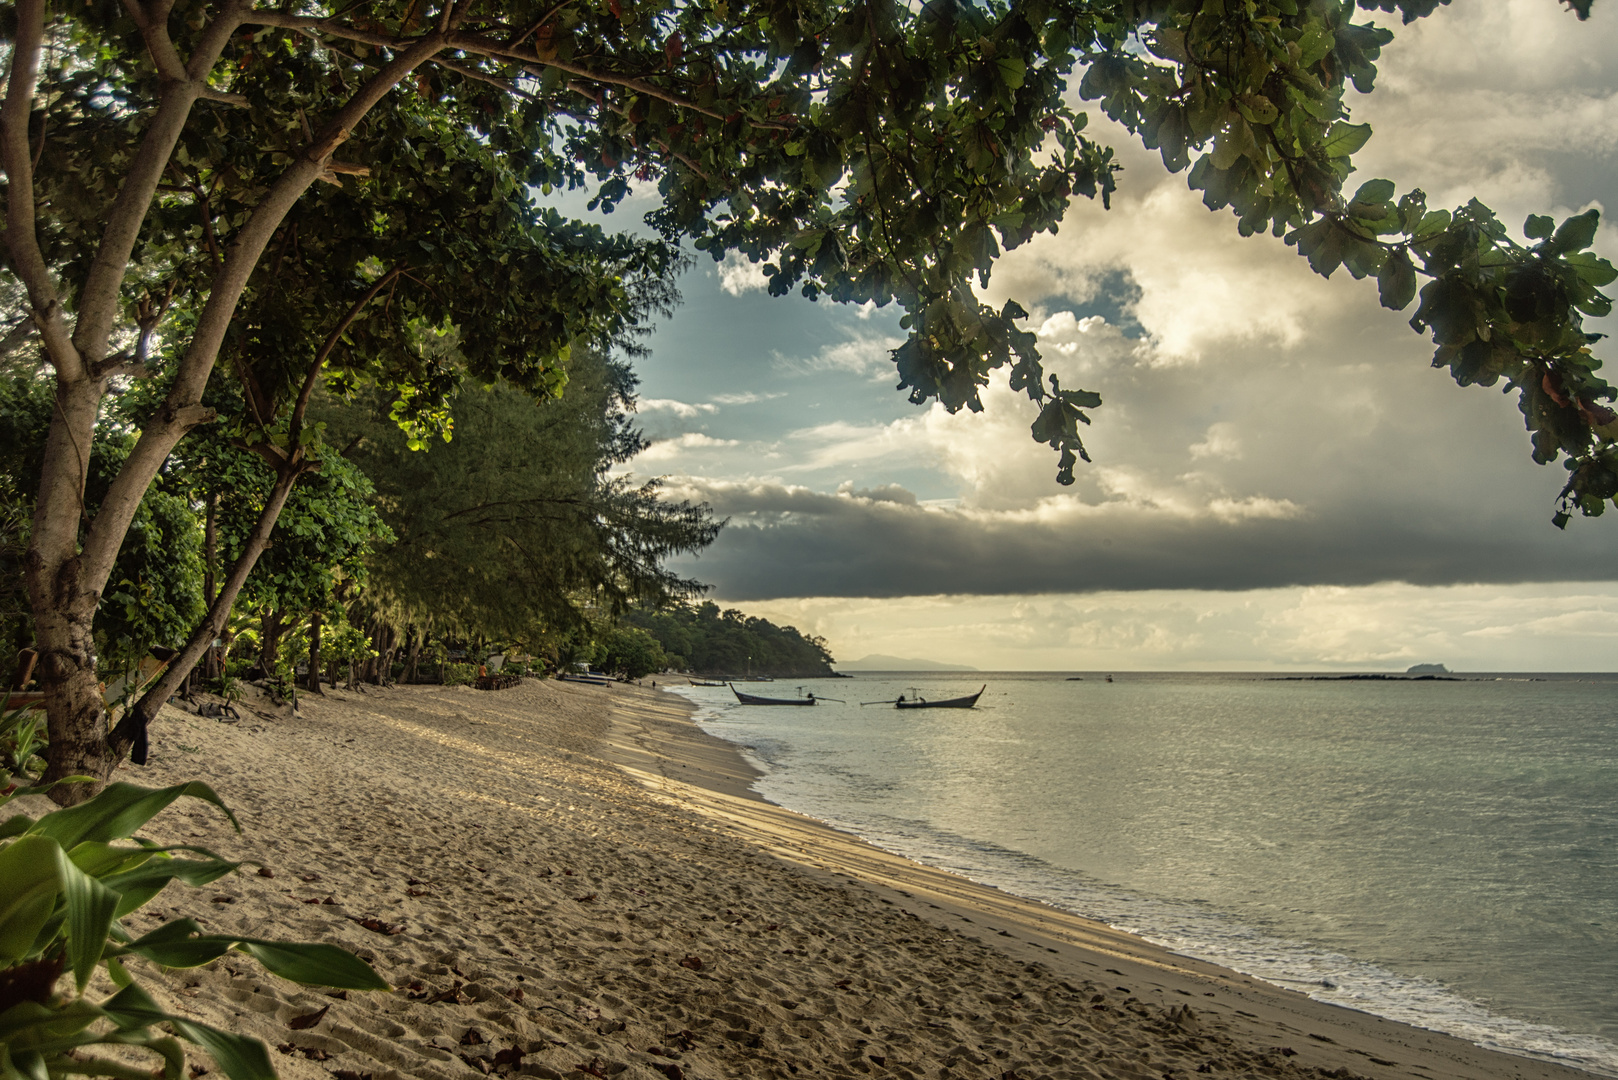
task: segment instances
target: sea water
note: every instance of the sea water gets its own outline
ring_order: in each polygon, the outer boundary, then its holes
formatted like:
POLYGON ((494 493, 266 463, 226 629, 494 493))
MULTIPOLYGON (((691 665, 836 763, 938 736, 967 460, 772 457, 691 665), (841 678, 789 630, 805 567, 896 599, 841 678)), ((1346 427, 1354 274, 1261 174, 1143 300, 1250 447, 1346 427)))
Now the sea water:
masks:
MULTIPOLYGON (((802 683, 804 690, 847 700, 803 708, 740 707, 728 689, 685 687, 703 729, 739 745, 764 774, 754 786, 765 797, 915 860, 1133 932, 1151 941, 1335 1003, 1458 1036, 1484 1046, 1618 1076, 1618 675, 1474 676, 1458 681, 1284 680, 1264 675, 1101 674, 880 673, 802 683), (914 689, 935 700, 967 694, 989 685, 976 710, 896 710, 893 699, 914 689)), ((796 682, 748 685, 755 693, 791 697, 796 682)))

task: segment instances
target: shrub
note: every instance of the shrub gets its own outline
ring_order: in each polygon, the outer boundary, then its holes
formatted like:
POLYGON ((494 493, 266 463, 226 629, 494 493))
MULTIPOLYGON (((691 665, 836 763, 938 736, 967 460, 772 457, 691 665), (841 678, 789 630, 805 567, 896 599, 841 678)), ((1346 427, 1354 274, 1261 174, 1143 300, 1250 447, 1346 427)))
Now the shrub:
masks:
POLYGON ((476 665, 459 663, 447 663, 442 664, 442 683, 447 686, 460 685, 469 685, 475 682, 477 675, 476 665))
MULTIPOLYGON (((162 848, 132 834, 179 797, 194 797, 218 806, 239 830, 235 817, 207 784, 193 783, 160 789, 115 782, 89 801, 33 820, 19 813, 0 825, 0 1076, 46 1078, 73 1074, 133 1079, 160 1075, 166 1080, 181 1080, 185 1057, 177 1040, 153 1029, 165 1022, 176 1035, 205 1049, 230 1080, 274 1080, 274 1069, 262 1042, 164 1012, 132 979, 123 959, 137 956, 166 967, 197 967, 233 951, 252 956, 271 972, 300 983, 358 990, 389 988, 366 963, 333 945, 284 943, 206 933, 194 919, 176 919, 136 939, 120 923, 174 881, 199 887, 235 870, 237 865, 197 847, 162 848), (157 1073, 89 1055, 95 1046, 137 1046, 154 1052, 163 1064, 157 1073), (94 1003, 85 996, 89 979, 99 964, 119 989, 104 1001, 94 1003), (66 970, 72 973, 73 994, 56 994, 55 985, 66 970)), ((48 785, 7 792, 1 799, 47 791, 48 785)), ((80 776, 59 781, 68 784, 92 779, 80 776)))

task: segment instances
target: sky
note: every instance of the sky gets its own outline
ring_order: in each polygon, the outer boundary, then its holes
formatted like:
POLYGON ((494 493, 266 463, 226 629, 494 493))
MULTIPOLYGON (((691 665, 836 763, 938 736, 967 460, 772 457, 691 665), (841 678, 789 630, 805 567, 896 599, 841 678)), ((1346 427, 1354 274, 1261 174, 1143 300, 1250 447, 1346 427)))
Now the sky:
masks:
MULTIPOLYGON (((879 653, 1006 670, 1395 670, 1430 661, 1461 671, 1618 669, 1618 512, 1558 531, 1549 523, 1565 472, 1533 464, 1515 399, 1485 388, 1462 389, 1430 366, 1431 344, 1378 304, 1374 282, 1319 278, 1279 239, 1239 237, 1229 214, 1208 212, 1180 176, 1092 111, 1090 134, 1114 146, 1124 167, 1111 211, 1076 198, 1060 230, 1001 258, 983 298, 996 306, 1010 296, 1029 310, 1048 369, 1104 398, 1085 437, 1093 459, 1070 489, 1055 484, 1056 454, 1028 438, 1034 411, 1000 381, 986 390, 983 415, 912 406, 898 391, 888 351, 902 340, 896 312, 770 297, 746 262, 704 260, 682 278, 683 306, 657 327, 641 362, 640 422, 654 444, 628 465, 636 477, 662 476, 671 496, 704 501, 730 522, 712 548, 676 567, 712 585, 711 599, 825 637, 839 660, 879 653)), ((1396 33, 1371 96, 1352 96, 1353 119, 1375 129, 1349 185, 1380 176, 1425 189, 1434 208, 1480 198, 1516 230, 1528 214, 1618 208, 1618 11, 1601 4, 1585 24, 1551 0, 1494 0, 1451 7, 1396 33)), ((649 206, 636 195, 608 221, 621 227, 649 206)), ((1618 259, 1618 231, 1603 229, 1596 250, 1618 259)))

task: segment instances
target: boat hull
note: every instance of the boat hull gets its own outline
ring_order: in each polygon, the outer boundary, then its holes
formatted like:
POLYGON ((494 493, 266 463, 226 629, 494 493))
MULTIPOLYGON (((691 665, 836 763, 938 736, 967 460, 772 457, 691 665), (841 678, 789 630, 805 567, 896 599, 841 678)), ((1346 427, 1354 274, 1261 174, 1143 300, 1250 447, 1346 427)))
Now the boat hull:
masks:
POLYGON ((746 705, 803 706, 812 706, 817 702, 813 695, 804 698, 784 699, 763 697, 744 693, 731 687, 739 703, 746 705))
POLYGON ((986 688, 986 684, 977 693, 970 696, 940 701, 930 701, 920 698, 908 701, 902 699, 896 702, 896 707, 900 709, 932 709, 936 708, 969 709, 974 707, 986 688))

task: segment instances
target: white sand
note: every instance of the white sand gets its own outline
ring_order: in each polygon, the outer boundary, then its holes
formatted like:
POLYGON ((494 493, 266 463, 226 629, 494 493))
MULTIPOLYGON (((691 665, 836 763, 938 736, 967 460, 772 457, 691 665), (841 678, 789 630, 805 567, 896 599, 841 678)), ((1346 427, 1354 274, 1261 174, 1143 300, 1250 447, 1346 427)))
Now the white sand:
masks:
POLYGON ((141 981, 173 1009, 265 1039, 284 1078, 472 1080, 488 1072, 578 1078, 850 1077, 1191 1079, 1195 1072, 1308 1080, 1329 1076, 1588 1080, 1586 1075, 1335 1008, 1152 947, 1127 935, 908 863, 749 795, 742 760, 688 723, 685 702, 657 691, 532 682, 501 692, 416 687, 306 699, 301 717, 249 714, 236 726, 166 710, 153 730, 153 764, 119 776, 151 787, 200 778, 215 786, 247 828, 237 837, 214 808, 187 800, 164 812, 144 833, 157 841, 199 843, 250 865, 201 891, 172 886, 129 924, 138 933, 183 913, 244 936, 329 941, 357 951, 400 990, 338 999, 270 977, 244 956, 192 971, 140 970, 141 981), (365 917, 405 928, 389 937, 360 926, 365 917), (294 1030, 288 1022, 330 1006, 314 1026, 294 1030))

